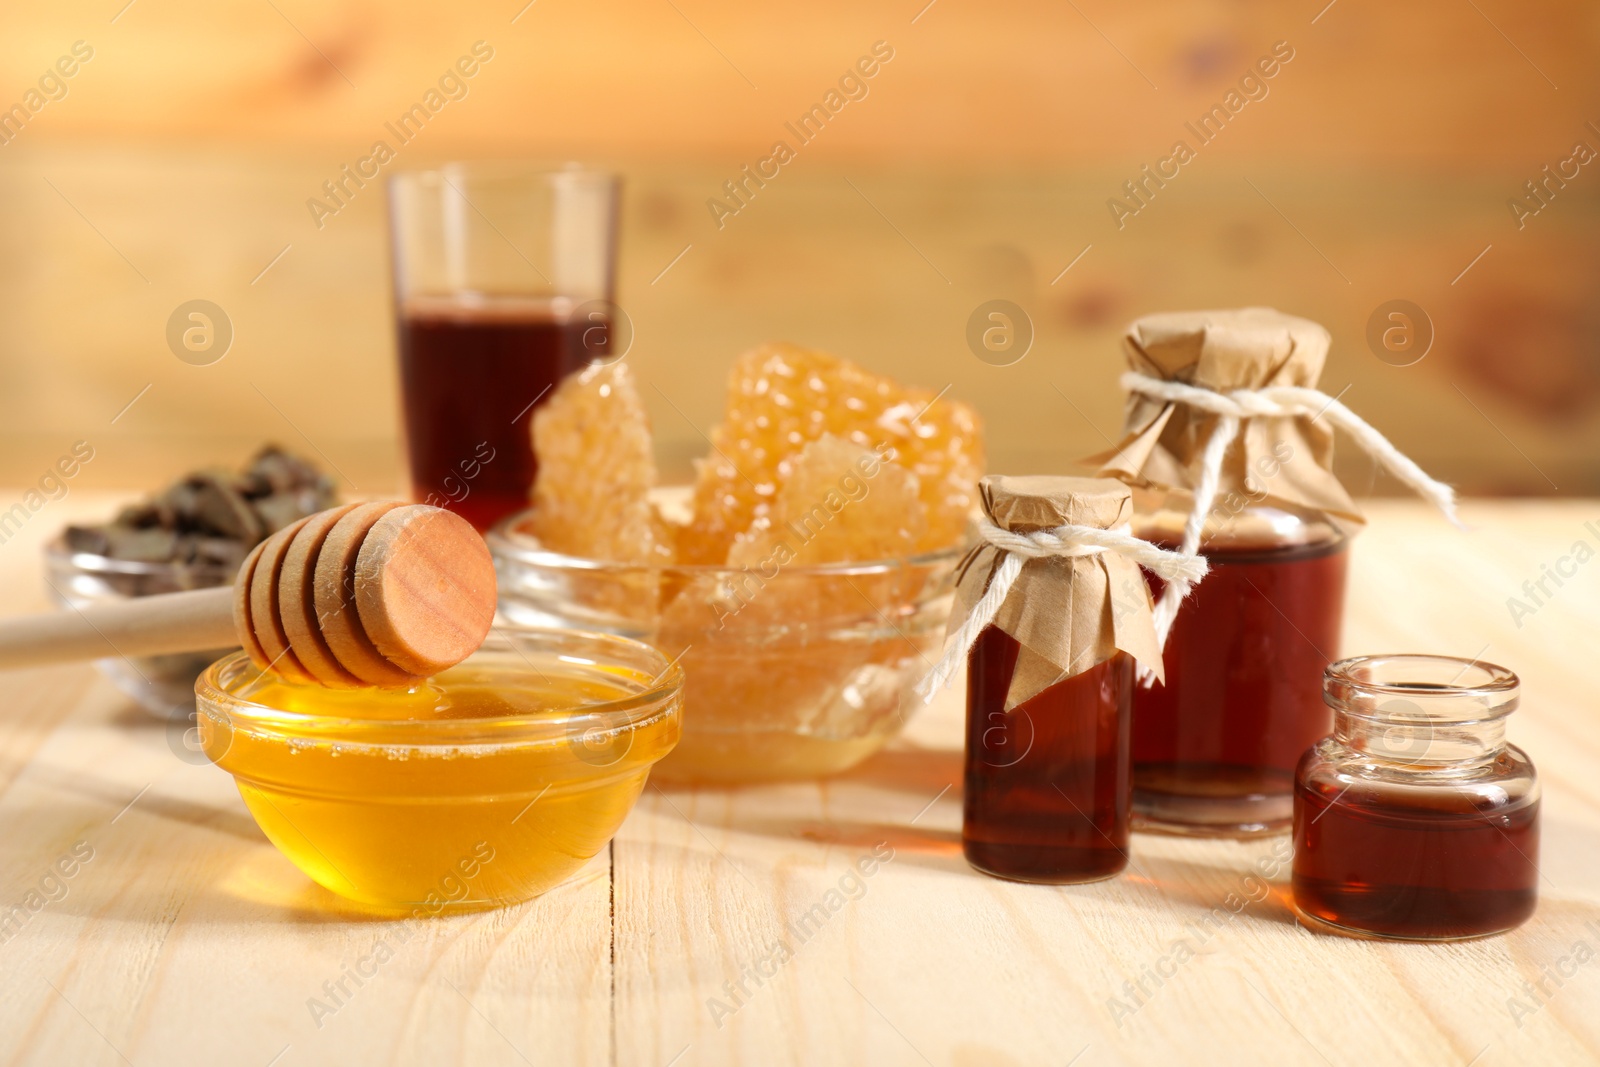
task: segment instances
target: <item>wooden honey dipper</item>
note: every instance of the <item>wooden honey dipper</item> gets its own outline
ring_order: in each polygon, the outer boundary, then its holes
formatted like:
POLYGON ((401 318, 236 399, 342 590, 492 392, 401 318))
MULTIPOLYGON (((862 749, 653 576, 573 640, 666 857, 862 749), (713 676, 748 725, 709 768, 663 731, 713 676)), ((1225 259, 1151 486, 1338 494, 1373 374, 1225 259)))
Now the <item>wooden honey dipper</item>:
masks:
POLYGON ((332 686, 407 685, 459 663, 479 647, 490 629, 496 606, 495 572, 487 546, 469 523, 450 512, 431 506, 384 501, 340 506, 299 520, 260 543, 243 562, 234 586, 143 597, 40 616, 0 621, 0 669, 119 654, 128 657, 243 646, 254 663, 288 678, 332 686))

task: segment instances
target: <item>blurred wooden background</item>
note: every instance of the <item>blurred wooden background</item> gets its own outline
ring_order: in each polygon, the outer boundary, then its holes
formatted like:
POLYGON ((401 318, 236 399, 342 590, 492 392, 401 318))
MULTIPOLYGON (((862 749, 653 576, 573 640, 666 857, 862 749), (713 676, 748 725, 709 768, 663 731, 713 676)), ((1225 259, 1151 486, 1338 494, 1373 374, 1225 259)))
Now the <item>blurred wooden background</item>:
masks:
MULTIPOLYGON (((146 0, 63 0, 0 11, 0 108, 20 101, 78 40, 95 52, 0 150, 0 484, 31 482, 78 438, 97 448, 77 484, 151 486, 201 462, 235 462, 263 438, 320 454, 366 494, 402 486, 382 189, 373 183, 319 231, 304 205, 480 39, 496 54, 400 155, 393 168, 471 157, 581 158, 621 169, 627 182, 618 297, 636 326, 634 351, 667 467, 681 477, 717 415, 728 360, 768 337, 820 346, 972 402, 988 417, 996 470, 1062 470, 1118 432, 1121 326, 1149 310, 1261 303, 1315 318, 1332 329, 1336 346, 1323 382, 1432 472, 1476 493, 1600 494, 1600 160, 1584 166, 1519 230, 1506 201, 1584 142, 1600 152, 1600 9, 1579 0, 1474 0, 1146 3, 925 0, 748 4, 719 0, 548 0, 475 3, 146 0), (895 56, 792 163, 719 231, 705 201, 759 157, 879 39, 895 56), (1105 202, 1157 160, 1279 40, 1295 58, 1122 230, 1105 202), (967 317, 993 297, 1023 306, 1037 329, 1032 351, 1014 366, 989 366, 967 350, 967 317), (173 308, 199 297, 224 307, 237 334, 226 358, 203 368, 174 359, 164 335, 173 308), (1437 335, 1416 365, 1392 366, 1367 348, 1367 320, 1377 306, 1402 297, 1427 309, 1437 335)), ((1363 459, 1346 454, 1344 472, 1356 493, 1389 491, 1363 459)))

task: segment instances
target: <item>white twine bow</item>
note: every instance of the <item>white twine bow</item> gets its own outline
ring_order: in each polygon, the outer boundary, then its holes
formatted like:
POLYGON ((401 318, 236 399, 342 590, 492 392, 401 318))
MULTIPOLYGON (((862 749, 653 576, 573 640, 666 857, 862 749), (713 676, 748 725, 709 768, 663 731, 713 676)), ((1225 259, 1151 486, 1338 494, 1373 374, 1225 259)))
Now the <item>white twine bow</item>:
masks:
MULTIPOLYGON (((1462 525, 1457 515, 1453 488, 1430 477, 1374 428, 1335 398, 1313 388, 1286 386, 1234 390, 1223 392, 1129 371, 1123 374, 1120 382, 1127 391, 1168 403, 1184 405, 1217 416, 1217 422, 1202 452, 1199 483, 1193 488, 1194 506, 1184 525, 1179 554, 1194 554, 1198 549, 1202 529, 1215 501, 1225 455, 1237 436, 1243 419, 1254 417, 1301 416, 1325 417, 1407 486, 1440 509, 1453 524, 1462 525)), ((1154 618, 1158 640, 1163 647, 1187 588, 1179 592, 1175 584, 1168 586, 1155 606, 1154 618)), ((1141 680, 1149 684, 1149 675, 1141 669, 1141 680)))
POLYGON ((995 619, 1020 574, 1025 560, 1051 557, 1081 557, 1114 551, 1167 580, 1169 589, 1182 588, 1185 592, 1205 575, 1208 565, 1202 556, 1164 550, 1130 534, 1128 524, 1106 529, 1070 524, 1026 534, 1001 528, 985 515, 979 517, 979 537, 1000 550, 1001 557, 987 588, 951 641, 939 662, 916 688, 926 703, 939 691, 947 687, 960 664, 964 663, 978 636, 995 619))

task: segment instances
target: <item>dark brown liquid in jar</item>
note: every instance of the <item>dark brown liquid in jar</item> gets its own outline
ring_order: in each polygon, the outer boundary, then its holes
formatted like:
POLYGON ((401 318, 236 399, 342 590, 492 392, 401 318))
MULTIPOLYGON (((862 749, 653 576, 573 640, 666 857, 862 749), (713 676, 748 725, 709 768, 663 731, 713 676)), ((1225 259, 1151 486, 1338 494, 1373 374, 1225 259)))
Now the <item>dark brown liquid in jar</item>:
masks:
POLYGON ((409 300, 401 309, 398 322, 400 375, 413 499, 455 510, 481 531, 504 517, 527 507, 537 468, 531 433, 532 410, 565 375, 603 353, 608 323, 566 318, 548 300, 510 299, 468 302, 439 297, 409 300))
POLYGON ((1016 640, 991 626, 980 635, 969 656, 963 839, 964 856, 979 870, 1007 879, 1048 883, 1075 883, 1111 877, 1127 864, 1131 806, 1129 757, 1133 660, 1121 653, 1084 673, 1059 682, 1008 713, 1002 710, 1020 649, 1016 640))
MULTIPOLYGON (((1165 684, 1138 688, 1133 697, 1134 805, 1140 827, 1190 833, 1243 834, 1287 830, 1291 816, 1294 769, 1305 749, 1329 732, 1332 717, 1320 694, 1323 669, 1337 656, 1345 592, 1348 541, 1337 537, 1324 543, 1270 548, 1207 549, 1204 553, 1212 569, 1181 606, 1164 652, 1165 684)), ((1158 597, 1164 584, 1151 577, 1152 593, 1158 597)))
MULTIPOLYGON (((1533 914, 1537 899, 1539 834, 1537 797, 1511 796, 1495 786, 1482 789, 1346 783, 1325 776, 1309 781, 1303 776, 1297 786, 1294 824, 1293 892, 1297 908, 1313 919, 1344 929, 1390 937, 1434 940, 1480 936, 1512 929, 1533 914)), ((1514 774, 1522 753, 1512 747, 1498 758, 1496 770, 1502 777, 1514 774)))

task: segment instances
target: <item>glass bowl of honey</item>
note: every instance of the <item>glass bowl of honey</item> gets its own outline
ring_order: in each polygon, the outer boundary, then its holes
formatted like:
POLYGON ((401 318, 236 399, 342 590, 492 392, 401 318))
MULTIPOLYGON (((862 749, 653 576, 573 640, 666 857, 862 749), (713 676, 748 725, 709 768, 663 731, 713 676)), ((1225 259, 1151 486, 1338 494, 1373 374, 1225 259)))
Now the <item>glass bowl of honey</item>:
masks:
POLYGON ((506 519, 487 536, 497 567, 501 616, 516 625, 598 630, 646 641, 684 666, 685 712, 682 741, 654 772, 660 780, 715 785, 812 778, 838 774, 870 757, 898 733, 921 700, 912 691, 939 657, 962 549, 954 548, 893 560, 742 568, 701 565, 644 565, 615 563, 548 552, 524 528, 526 513, 506 519))
POLYGON ((273 844, 314 881, 341 896, 375 907, 428 915, 517 903, 538 896, 576 873, 610 841, 640 795, 652 767, 679 742, 684 672, 671 659, 639 641, 607 634, 500 628, 469 659, 411 688, 337 689, 291 682, 257 669, 241 651, 215 662, 196 682, 199 740, 209 759, 233 775, 250 813, 273 844))

